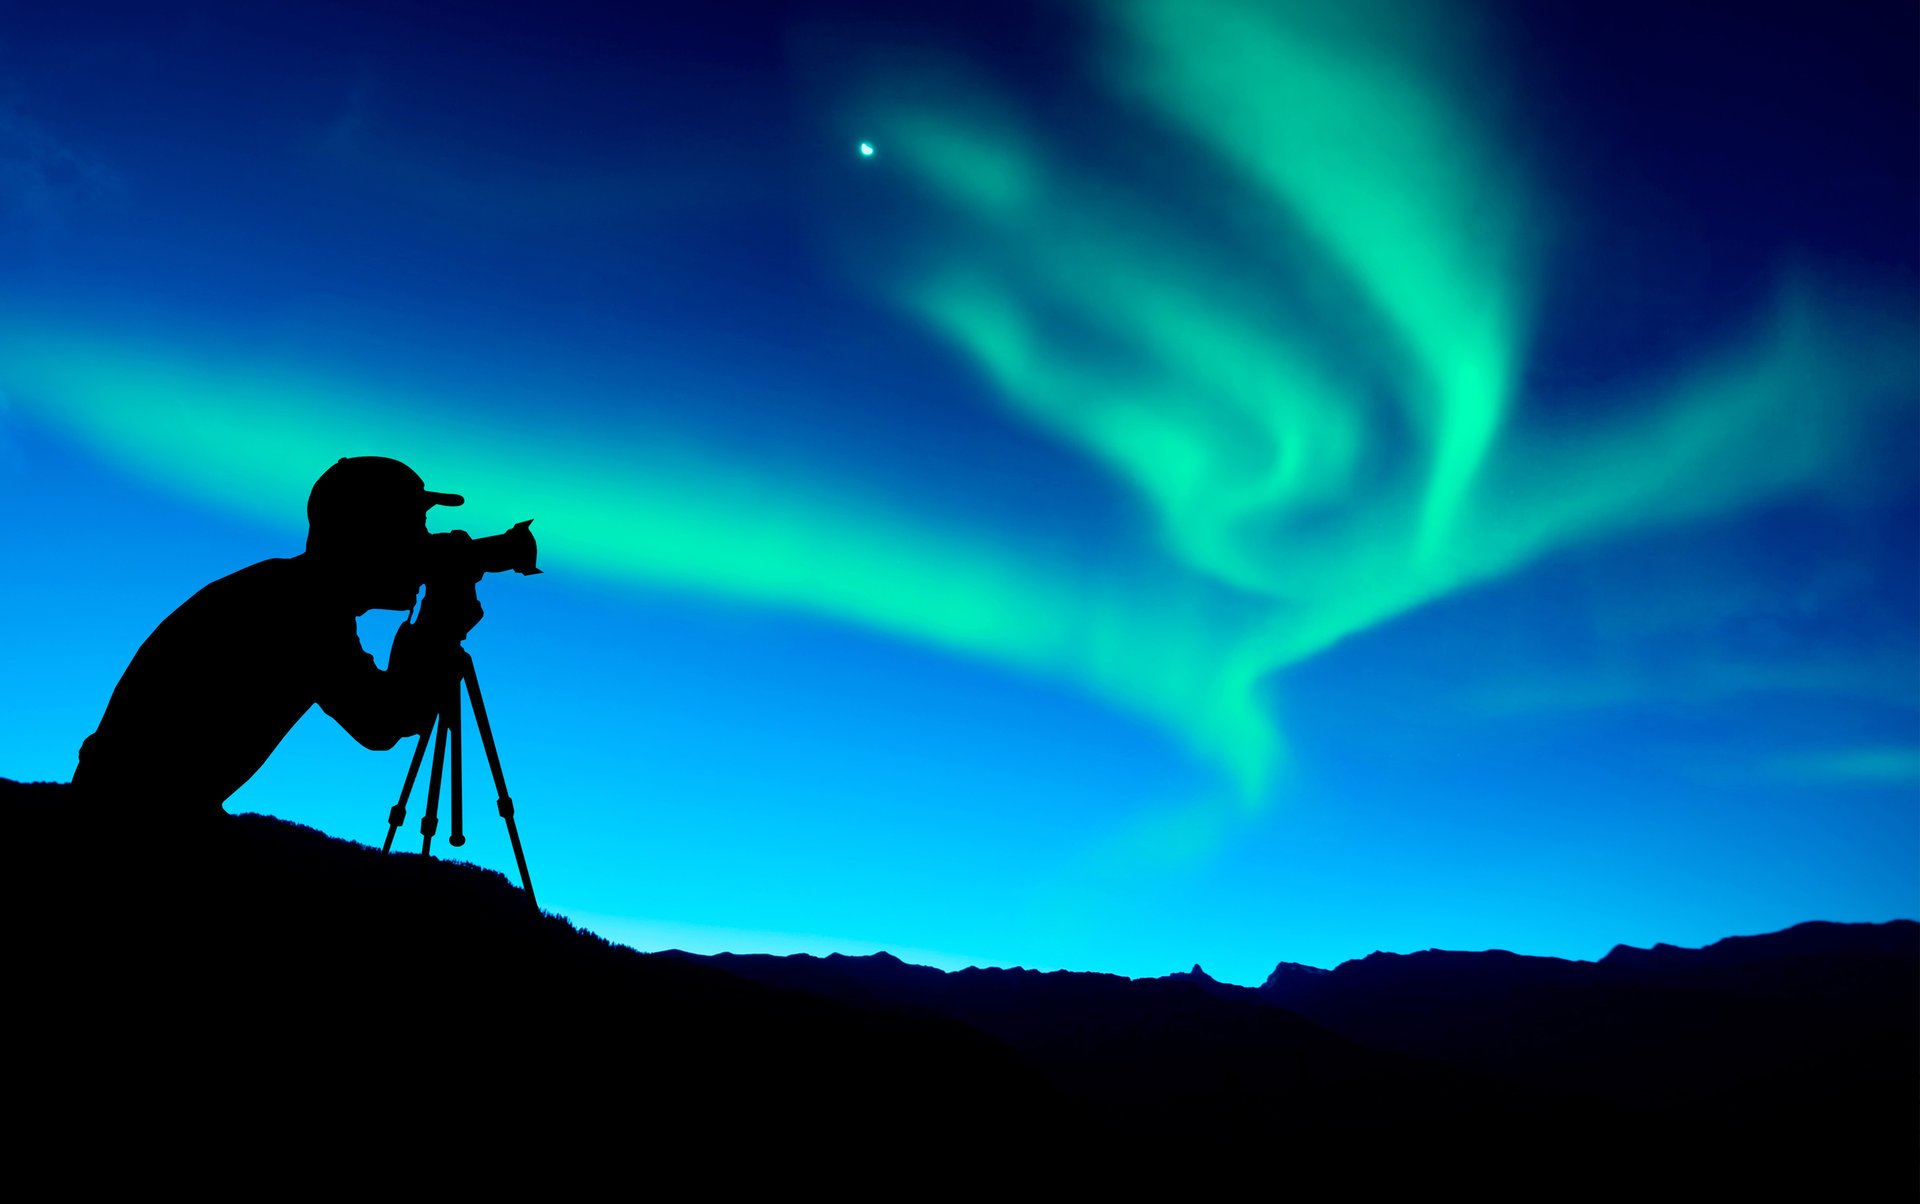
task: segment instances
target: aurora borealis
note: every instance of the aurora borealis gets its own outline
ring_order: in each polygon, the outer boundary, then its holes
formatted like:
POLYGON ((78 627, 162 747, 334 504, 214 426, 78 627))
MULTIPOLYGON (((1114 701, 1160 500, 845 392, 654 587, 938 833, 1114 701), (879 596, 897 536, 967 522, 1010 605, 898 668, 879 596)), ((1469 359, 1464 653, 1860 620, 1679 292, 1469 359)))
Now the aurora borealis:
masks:
MULTIPOLYGON (((1907 917, 1920 901, 1920 463, 1913 14, 1898 6, 1622 10, 1616 21, 1492 5, 1133 0, 970 8, 801 3, 614 15, 582 8, 0 6, 0 553, 33 587, 7 589, 0 775, 63 778, 131 650, 193 588, 256 559, 298 551, 305 490, 338 455, 393 454, 470 503, 450 521, 480 534, 532 516, 547 577, 487 583, 474 648, 545 901, 642 947, 915 951, 929 960, 1161 973, 1199 960, 1220 977, 1430 945, 1597 957, 1613 941, 1689 943, 1806 920, 1907 917)), ((365 754, 315 712, 233 803, 367 840, 397 787, 405 753, 365 754)), ((362 639, 379 656, 395 616, 368 616, 362 639)), ((504 857, 476 823, 475 859, 504 857)))

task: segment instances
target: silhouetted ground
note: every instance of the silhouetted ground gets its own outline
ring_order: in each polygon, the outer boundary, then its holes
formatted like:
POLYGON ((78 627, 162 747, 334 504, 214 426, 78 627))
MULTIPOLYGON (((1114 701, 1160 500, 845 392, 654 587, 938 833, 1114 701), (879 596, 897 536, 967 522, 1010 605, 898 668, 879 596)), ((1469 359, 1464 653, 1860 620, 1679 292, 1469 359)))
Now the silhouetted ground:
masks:
POLYGON ((1352 1194, 1448 1189, 1507 1195, 1907 1193, 1916 1174, 1915 925, 1811 925, 1702 950, 1617 951, 1599 964, 1482 954, 1377 955, 1327 972, 1282 966, 1262 989, 1225 986, 1196 973, 1151 980, 1015 970, 941 972, 888 958, 639 955, 530 910, 522 893, 489 870, 379 852, 260 816, 226 817, 183 841, 129 834, 72 812, 61 787, 0 783, 16 856, 8 882, 12 1169, 84 1180, 239 1185, 398 1169, 532 1191, 741 1186, 873 1198, 949 1191, 1254 1189, 1352 1194))

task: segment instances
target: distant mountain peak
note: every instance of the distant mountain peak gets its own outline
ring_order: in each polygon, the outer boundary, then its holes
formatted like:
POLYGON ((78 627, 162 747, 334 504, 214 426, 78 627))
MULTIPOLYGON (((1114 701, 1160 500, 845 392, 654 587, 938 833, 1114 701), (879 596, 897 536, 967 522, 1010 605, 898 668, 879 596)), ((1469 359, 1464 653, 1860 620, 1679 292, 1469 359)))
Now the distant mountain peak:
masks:
POLYGON ((1268 986, 1325 976, 1331 973, 1329 969, 1293 962, 1279 962, 1262 985, 1268 986))

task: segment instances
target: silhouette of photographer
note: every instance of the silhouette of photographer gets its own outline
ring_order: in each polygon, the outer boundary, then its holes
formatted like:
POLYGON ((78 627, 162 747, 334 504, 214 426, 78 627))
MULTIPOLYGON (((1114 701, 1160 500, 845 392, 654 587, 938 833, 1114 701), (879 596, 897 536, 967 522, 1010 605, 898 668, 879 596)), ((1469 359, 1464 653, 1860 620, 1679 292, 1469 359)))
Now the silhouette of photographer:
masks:
POLYGON ((79 800, 124 822, 155 828, 220 814, 224 802, 257 771, 303 714, 316 703, 364 747, 381 751, 430 728, 464 660, 460 643, 483 615, 474 590, 481 572, 435 573, 416 619, 398 628, 385 672, 360 645, 354 620, 370 609, 411 610, 427 574, 429 539, 424 517, 431 506, 461 506, 462 496, 428 491, 420 477, 401 462, 379 456, 339 459, 314 484, 307 505, 309 532, 304 554, 262 561, 211 583, 170 614, 143 643, 122 675, 96 731, 84 741, 72 784, 79 800))

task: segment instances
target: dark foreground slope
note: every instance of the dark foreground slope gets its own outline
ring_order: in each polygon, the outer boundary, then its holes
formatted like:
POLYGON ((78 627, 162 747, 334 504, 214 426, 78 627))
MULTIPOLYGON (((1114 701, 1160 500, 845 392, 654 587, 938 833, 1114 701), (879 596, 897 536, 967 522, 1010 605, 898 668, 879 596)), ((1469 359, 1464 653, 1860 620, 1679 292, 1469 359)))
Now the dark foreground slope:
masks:
POLYGON ((682 956, 754 979, 860 1004, 903 1004, 960 1020, 1017 1050, 1062 1095, 1103 1116, 1152 1110, 1157 1117, 1234 1102, 1210 1123, 1255 1142, 1248 1117, 1317 1118, 1345 1136, 1373 1123, 1384 1157, 1421 1147, 1438 1179, 1456 1175, 1562 1193, 1606 1186, 1631 1191, 1906 1196, 1920 1176, 1920 924, 1807 924, 1766 936, 1731 938, 1701 950, 1617 948, 1599 963, 1488 953, 1375 954, 1327 971, 1283 963, 1260 989, 1217 983, 1199 970, 1134 982, 1105 975, 983 969, 944 973, 887 957, 682 956), (1153 1082, 1148 1099, 1128 1087, 1153 1082))
POLYGON ((453 1171, 545 1189, 666 1164, 728 1178, 828 1155, 908 1161, 949 1153, 961 1131, 993 1150, 1018 1150, 1058 1114, 1051 1092, 1007 1049, 954 1021, 844 1005, 742 980, 716 969, 643 956, 531 911, 524 894, 496 874, 458 863, 394 856, 260 816, 227 817, 180 844, 127 846, 67 813, 58 790, 22 803, 10 783, 0 794, 14 842, 7 896, 7 1087, 17 1121, 3 1139, 17 1175, 24 1157, 63 1171, 274 1164, 453 1171))
MULTIPOLYGON (((500 876, 460 864, 396 857, 257 816, 227 819, 175 848, 109 838, 69 810, 60 789, 0 785, 15 856, 7 887, 8 1083, 19 1119, 3 1141, 16 1172, 207 1179, 212 1167, 258 1177, 400 1167, 549 1191, 572 1182, 774 1184, 860 1197, 919 1194, 936 1185, 1118 1187, 1223 1185, 1242 1175, 1280 1191, 1468 1188, 1503 1194, 1586 1195, 1658 1184, 1672 1190, 1882 1187, 1911 1179, 1910 1141, 1806 1131, 1796 1148, 1759 1148, 1779 1127, 1729 1115, 1687 1116, 1666 1100, 1598 1092, 1576 1077, 1565 1082, 1341 1027, 1340 1007, 1278 1007, 1268 995, 1187 976, 1136 982, 1105 975, 981 970, 947 974, 886 959, 641 956, 534 913, 500 876)), ((1836 1100, 1857 1089, 1851 1062, 1830 1072, 1793 1063, 1809 1098, 1836 1100)), ((1910 1117, 1910 1095, 1854 1097, 1844 1115, 1877 1125, 1910 1117)), ((1651 1006, 1640 1029, 1675 1048, 1651 1006)), ((1911 1060, 1882 1078, 1912 1083, 1911 1060)))
POLYGON ((1673 1116, 1687 1124, 1718 1123, 1791 1141, 1821 1129, 1835 1143, 1873 1142, 1882 1129, 1910 1138, 1920 1127, 1914 1099, 1920 1058, 1920 923, 1900 921, 1881 924, 1804 923, 1778 933, 1725 939, 1702 949, 1617 947, 1597 963, 1499 953, 1374 954, 1323 972, 1282 964, 1254 994, 1368 1045, 1478 1069, 1512 1082, 1545 1084, 1673 1116))

